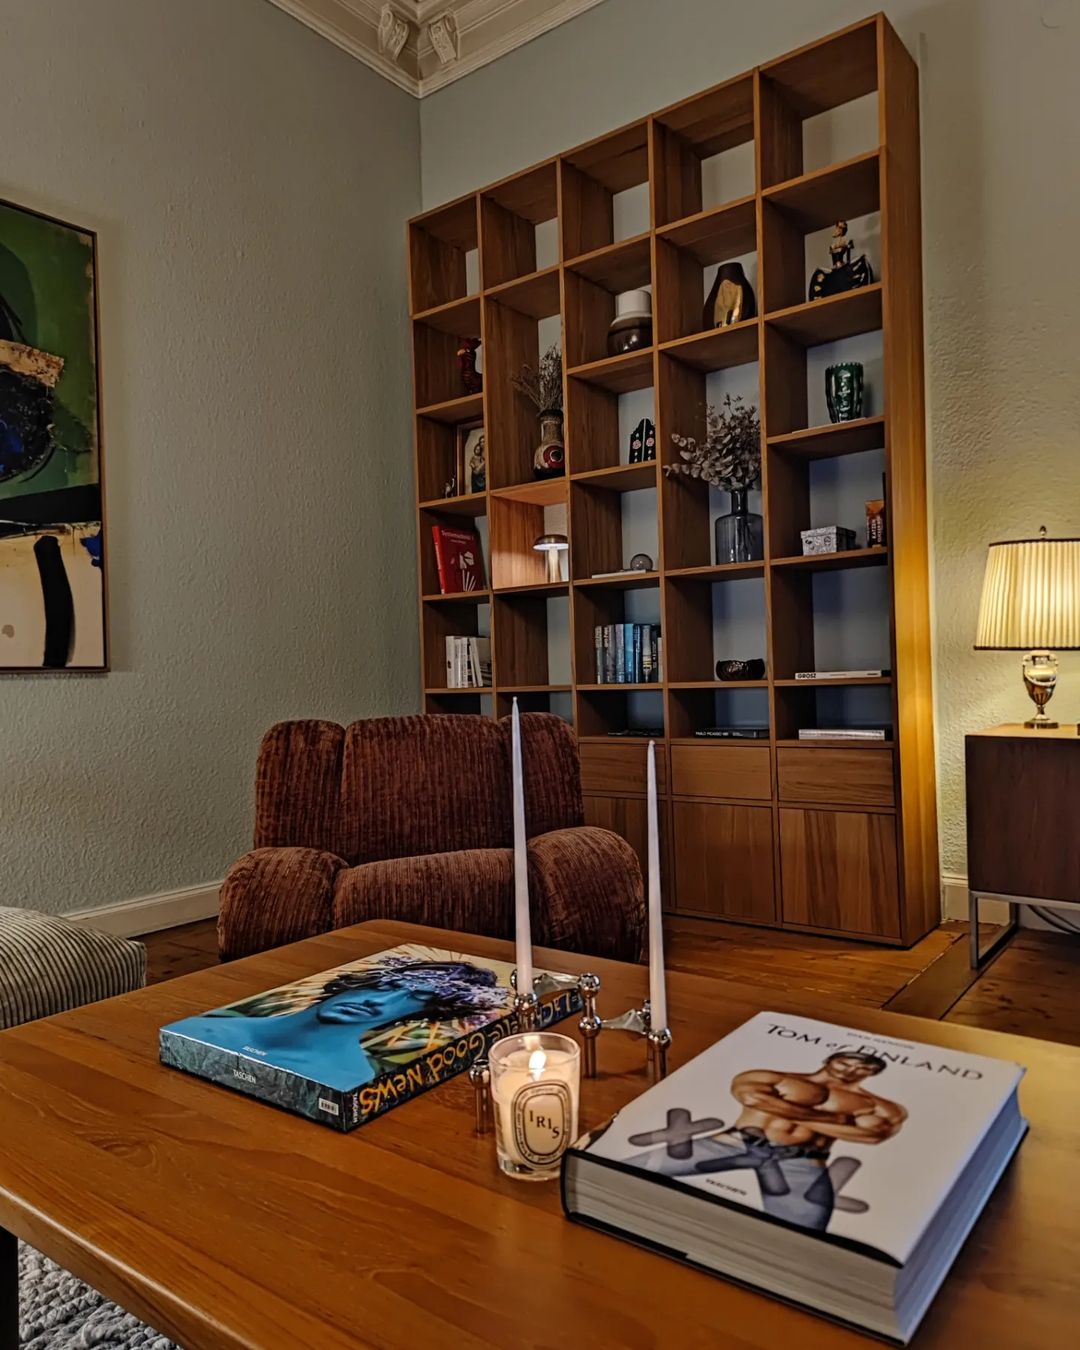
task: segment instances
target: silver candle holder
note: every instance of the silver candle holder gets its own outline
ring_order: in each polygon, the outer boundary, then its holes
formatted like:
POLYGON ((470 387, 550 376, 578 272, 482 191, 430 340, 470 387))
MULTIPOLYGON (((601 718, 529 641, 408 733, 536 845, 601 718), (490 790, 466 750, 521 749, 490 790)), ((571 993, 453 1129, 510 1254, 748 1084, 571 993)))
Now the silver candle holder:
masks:
POLYGON ((597 1041, 603 1031, 620 1031, 645 1039, 648 1066, 653 1082, 663 1079, 668 1074, 668 1053, 672 1040, 670 1028, 654 1028, 652 1024, 650 1003, 647 998, 639 1008, 632 1008, 613 1018, 603 1019, 598 1015, 597 1002, 600 986, 599 976, 591 974, 581 976, 579 982, 584 1002, 584 1013, 579 1026, 584 1042, 583 1070, 587 1078, 597 1077, 597 1041))

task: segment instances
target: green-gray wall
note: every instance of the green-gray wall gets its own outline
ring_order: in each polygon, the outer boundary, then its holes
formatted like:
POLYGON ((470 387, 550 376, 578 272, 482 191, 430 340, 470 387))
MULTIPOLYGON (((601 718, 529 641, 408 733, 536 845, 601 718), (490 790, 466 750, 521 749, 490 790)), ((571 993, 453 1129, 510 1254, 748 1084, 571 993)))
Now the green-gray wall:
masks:
POLYGON ((67 911, 212 881, 250 841, 254 760, 261 732, 279 717, 312 716, 341 719, 417 708, 411 434, 403 221, 419 208, 419 109, 413 99, 262 0, 0 0, 0 85, 4 115, 0 195, 99 231, 104 434, 113 671, 107 676, 0 677, 1 903, 67 911))
MULTIPOLYGON (((1080 387, 1077 330, 1080 313, 1080 177, 1074 170, 1076 128, 1080 123, 1080 5, 1071 0, 899 0, 884 7, 922 70, 924 256, 933 567, 935 575, 935 663, 942 870, 961 874, 965 868, 963 742, 965 731, 1026 716, 1017 657, 970 650, 987 541, 1028 533, 1044 522, 1052 533, 1080 535, 1080 387)), ((424 203, 427 207, 484 184, 865 16, 874 7, 865 0, 610 0, 421 102, 424 203)), ((1064 656, 1055 710, 1064 721, 1080 718, 1080 658, 1064 656)))

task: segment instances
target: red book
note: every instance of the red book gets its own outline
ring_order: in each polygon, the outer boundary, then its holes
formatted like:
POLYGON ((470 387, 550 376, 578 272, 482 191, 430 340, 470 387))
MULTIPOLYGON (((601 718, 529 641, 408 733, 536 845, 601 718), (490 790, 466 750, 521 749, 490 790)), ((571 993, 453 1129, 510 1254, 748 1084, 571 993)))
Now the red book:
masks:
POLYGON ((479 535, 476 531, 433 525, 432 530, 441 594, 448 594, 480 590, 485 586, 482 554, 479 535))

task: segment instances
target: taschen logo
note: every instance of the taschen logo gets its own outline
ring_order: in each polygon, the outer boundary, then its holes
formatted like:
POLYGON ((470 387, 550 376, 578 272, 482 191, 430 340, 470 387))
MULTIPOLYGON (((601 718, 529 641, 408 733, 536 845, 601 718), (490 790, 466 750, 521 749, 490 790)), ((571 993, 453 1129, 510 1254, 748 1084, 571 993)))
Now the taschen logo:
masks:
POLYGON ((233 1076, 252 1085, 256 1084, 256 1079, 254 1075, 240 1068, 233 1069, 233 1076))

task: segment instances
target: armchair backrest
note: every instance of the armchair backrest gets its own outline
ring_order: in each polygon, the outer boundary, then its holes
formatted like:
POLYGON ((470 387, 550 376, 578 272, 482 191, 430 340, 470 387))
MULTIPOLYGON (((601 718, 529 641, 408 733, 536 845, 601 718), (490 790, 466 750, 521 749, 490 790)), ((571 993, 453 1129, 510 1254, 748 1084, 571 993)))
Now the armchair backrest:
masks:
MULTIPOLYGON (((474 848, 508 847, 512 841, 510 774, 510 721, 471 716, 416 716, 358 721, 346 729, 333 723, 314 721, 279 722, 264 737, 258 764, 255 847, 296 846, 320 848, 356 863, 474 848)), ((573 732, 559 717, 533 712, 522 716, 527 832, 532 835, 583 824, 579 762, 573 732)))

